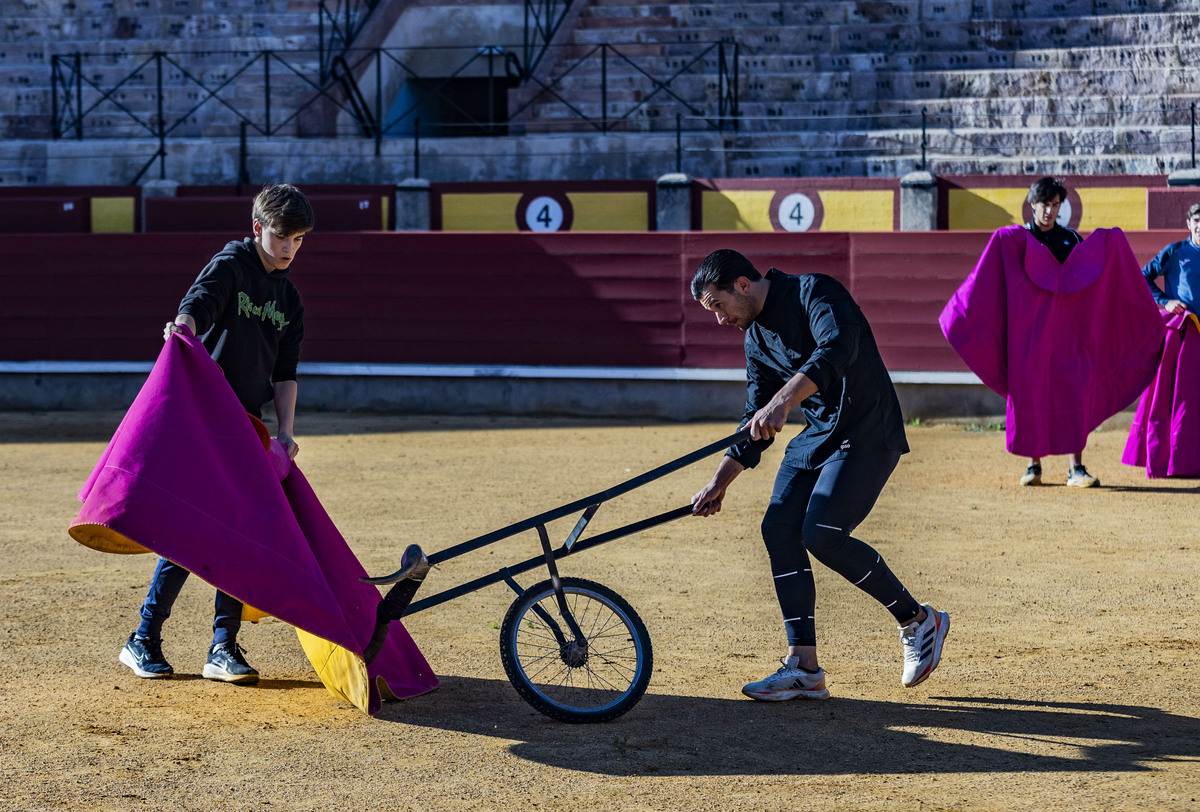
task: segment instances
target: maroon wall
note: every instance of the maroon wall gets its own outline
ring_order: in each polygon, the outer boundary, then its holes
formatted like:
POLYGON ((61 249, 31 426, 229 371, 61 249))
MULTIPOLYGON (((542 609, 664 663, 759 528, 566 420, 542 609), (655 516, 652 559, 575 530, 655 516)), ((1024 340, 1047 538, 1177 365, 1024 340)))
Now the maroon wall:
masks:
POLYGON ((1172 229, 1183 233, 1178 239, 1186 239, 1186 213, 1193 204, 1200 203, 1200 188, 1194 187, 1176 188, 1148 188, 1147 193, 1147 227, 1151 229, 1172 229))
MULTIPOLYGON (((708 252, 726 246, 745 252, 761 269, 773 266, 789 272, 823 271, 849 286, 871 322, 888 366, 894 370, 961 370, 965 368, 941 336, 936 319, 944 303, 972 267, 990 235, 985 232, 819 233, 563 233, 557 234, 321 233, 308 238, 292 272, 306 303, 305 361, 456 364, 736 367, 743 363, 740 332, 717 326, 715 319, 692 300, 688 287, 692 272, 708 252)), ((224 234, 81 234, 66 240, 51 236, 9 236, 0 247, 0 360, 153 360, 161 346, 161 330, 199 270, 228 240, 224 234)), ((1169 241, 1182 238, 1182 230, 1128 234, 1139 261, 1145 262, 1169 241)))

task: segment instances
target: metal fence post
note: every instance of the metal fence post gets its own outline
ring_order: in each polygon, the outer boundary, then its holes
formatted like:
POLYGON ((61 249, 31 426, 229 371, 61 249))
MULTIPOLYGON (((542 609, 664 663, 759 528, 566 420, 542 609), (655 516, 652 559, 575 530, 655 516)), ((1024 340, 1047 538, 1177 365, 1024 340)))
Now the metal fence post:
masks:
POLYGON ((157 97, 157 123, 159 146, 160 179, 165 179, 165 116, 163 94, 163 77, 162 70, 163 52, 155 52, 157 97))
POLYGON ((926 124, 927 112, 927 108, 923 107, 921 113, 921 161, 920 165, 921 171, 926 171, 927 128, 926 124))
POLYGON ((271 99, 270 76, 270 66, 271 50, 263 51, 264 67, 264 96, 265 105, 264 109, 265 121, 265 136, 269 137, 272 135, 271 128, 271 99))
POLYGON ((318 68, 319 84, 324 85, 327 79, 325 48, 325 9, 323 0, 318 5, 318 68))
POLYGON ((77 51, 74 55, 74 63, 76 83, 76 110, 75 119, 76 139, 82 140, 82 74, 81 54, 77 51))
MULTIPOLYGON (((247 130, 248 123, 244 120, 240 122, 239 167, 238 185, 249 184, 248 161, 247 130)), ((238 192, 240 195, 240 187, 238 192)))
POLYGON ((739 104, 740 100, 739 73, 740 43, 735 41, 734 45, 733 68, 733 95, 732 112, 734 119, 734 128, 735 132, 739 130, 739 104))
POLYGON ((52 69, 52 104, 51 135, 53 140, 57 140, 61 137, 59 124, 58 107, 59 67, 59 55, 52 55, 51 65, 52 69))
POLYGON ((375 156, 379 157, 381 153, 382 125, 383 120, 381 108, 382 88, 382 78, 381 55, 379 47, 374 49, 375 53, 375 124, 374 128, 375 132, 375 156))
POLYGON ((682 173, 682 163, 681 130, 681 119, 682 117, 680 113, 676 113, 676 164, 675 169, 676 173, 682 173))
POLYGON ((414 144, 413 149, 414 175, 415 179, 420 177, 420 149, 419 145, 420 133, 420 117, 414 118, 414 144))
POLYGON ((601 96, 602 132, 607 132, 607 54, 608 44, 606 43, 601 46, 602 67, 601 76, 601 96))

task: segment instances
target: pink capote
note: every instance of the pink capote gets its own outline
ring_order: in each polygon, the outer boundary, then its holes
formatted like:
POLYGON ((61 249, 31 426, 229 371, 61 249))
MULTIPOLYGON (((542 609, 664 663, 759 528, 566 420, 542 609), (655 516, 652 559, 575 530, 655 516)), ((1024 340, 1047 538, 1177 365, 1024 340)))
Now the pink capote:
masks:
POLYGON ((976 266, 943 309, 938 322, 951 345, 986 385, 1006 398, 1006 447, 1011 453, 1032 457, 1081 452, 1090 433, 1106 419, 1130 404, 1149 384, 1157 367, 1163 332, 1159 311, 1140 273, 1140 267, 1121 229, 1096 229, 1060 264, 1046 247, 1021 226, 1009 226, 995 231, 976 266))
POLYGON ((1200 477, 1200 375, 1195 374, 1200 367, 1200 326, 1194 313, 1172 314, 1161 310, 1161 316, 1167 328, 1161 361, 1153 381, 1141 397, 1122 457, 1123 464, 1145 466, 1147 478, 1159 478, 1169 476, 1200 477))
MULTIPOLYGON (((166 343, 149 377, 78 496, 84 504, 68 532, 79 542, 102 551, 128 553, 151 551, 174 562, 244 603, 348 650, 360 658, 371 637, 380 596, 377 587, 357 580, 366 573, 321 505, 299 468, 289 461, 276 440, 273 454, 264 453, 262 440, 221 373, 198 340, 175 332, 166 343)), ((403 626, 394 621, 381 654, 366 669, 370 684, 367 713, 376 713, 382 705, 378 679, 397 697, 411 697, 437 688, 437 678, 403 626)))

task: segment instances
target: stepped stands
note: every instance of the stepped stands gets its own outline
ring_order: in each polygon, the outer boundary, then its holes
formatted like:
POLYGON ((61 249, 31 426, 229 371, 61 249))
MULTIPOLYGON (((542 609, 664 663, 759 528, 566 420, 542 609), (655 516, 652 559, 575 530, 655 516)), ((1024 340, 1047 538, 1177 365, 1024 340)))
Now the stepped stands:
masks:
MULTIPOLYGON (((1169 161, 1185 151, 1178 132, 1188 126, 1190 106, 1200 98, 1194 31, 1200 26, 1200 4, 1194 0, 1148 3, 1143 0, 981 0, 763 3, 705 2, 652 4, 621 0, 590 0, 555 71, 568 75, 554 86, 561 99, 544 94, 531 108, 525 124, 530 131, 561 131, 572 108, 596 119, 605 114, 626 130, 663 130, 674 126, 676 113, 686 111, 622 58, 581 59, 602 44, 619 43, 611 48, 664 80, 705 42, 736 43, 740 54, 738 137, 725 148, 745 147, 730 175, 824 174, 828 172, 904 174, 919 151, 922 109, 926 112, 930 152, 961 163, 977 153, 1019 163, 1027 155, 1068 155, 1077 171, 1123 171, 1119 156, 1158 164, 1136 167, 1140 172, 1170 171, 1169 161), (599 89, 602 70, 606 81, 605 111, 599 89), (805 153, 822 153, 817 162, 806 161, 805 153), (887 158, 904 153, 902 162, 887 158)), ((670 89, 702 111, 684 126, 701 128, 718 113, 715 59, 706 60, 706 77, 689 72, 671 80, 670 89)))
MULTIPOLYGON (((529 86, 510 91, 511 133, 587 133, 598 127, 629 133, 673 131, 677 114, 703 153, 687 170, 736 176, 807 175, 901 175, 915 167, 926 125, 925 147, 937 172, 967 174, 984 171, 1162 174, 1186 165, 1190 108, 1200 98, 1199 61, 1200 0, 846 0, 790 2, 575 0, 578 12, 539 68, 539 78, 553 83, 555 97, 529 86), (736 83, 736 120, 730 91, 736 83)), ((320 101, 297 116, 295 99, 313 99, 312 77, 318 73, 316 0, 0 0, 0 131, 7 140, 52 138, 54 101, 63 137, 155 138, 160 130, 157 84, 166 90, 161 125, 169 138, 259 136, 363 135, 332 102, 320 101), (54 63, 65 92, 54 97, 50 79, 54 63)), ((380 25, 372 44, 386 43, 400 10, 391 4, 380 25)), ((0 182, 27 182, 16 156, 0 172, 0 182)), ((579 168, 582 176, 599 177, 606 170, 590 165, 579 168)), ((199 177, 230 177, 224 168, 199 177)), ((475 0, 455 0, 454 7, 476 5, 475 0)))
MULTIPOLYGON (((206 134, 238 134, 238 119, 233 109, 262 109, 266 92, 265 61, 254 56, 264 50, 289 51, 288 61, 299 73, 315 74, 317 67, 317 0, 153 0, 79 0, 66 4, 45 0, 8 0, 5 5, 15 7, 0 26, 0 132, 7 138, 49 139, 53 128, 51 78, 55 55, 60 58, 60 80, 77 95, 59 99, 61 120, 69 127, 63 137, 73 137, 73 112, 83 110, 89 132, 110 137, 144 137, 157 133, 157 86, 159 78, 154 52, 165 52, 162 81, 165 92, 164 120, 174 136, 198 135, 202 125, 206 134), (79 55, 79 75, 75 76, 75 55, 79 55), (236 76, 237 82, 221 87, 236 76), (215 91, 221 101, 209 97, 215 91)), ((309 85, 279 60, 271 60, 271 94, 293 95, 310 90, 309 85)), ((266 124, 261 113, 250 117, 258 127, 266 124)))

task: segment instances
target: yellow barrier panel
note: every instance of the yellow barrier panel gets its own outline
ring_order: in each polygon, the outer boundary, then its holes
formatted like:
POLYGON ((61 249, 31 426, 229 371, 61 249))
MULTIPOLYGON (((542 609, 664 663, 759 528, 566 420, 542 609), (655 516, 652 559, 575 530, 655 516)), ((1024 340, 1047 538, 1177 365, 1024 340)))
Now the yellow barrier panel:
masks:
POLYGON ((621 192, 593 193, 573 192, 566 195, 573 209, 572 231, 646 231, 648 227, 649 194, 642 192, 621 192))
POLYGON ((1085 187, 1076 189, 1082 206, 1079 230, 1088 231, 1098 228, 1107 228, 1118 227, 1127 231, 1138 231, 1147 229, 1147 190, 1143 187, 1085 187))
POLYGON ((1022 208, 1028 193, 1028 188, 979 188, 975 189, 950 189, 948 197, 948 213, 947 222, 950 230, 993 230, 1010 225, 1023 223, 1022 208))
POLYGON ((91 201, 91 233, 134 233, 135 219, 135 213, 134 209, 135 197, 93 197, 91 201))
POLYGON ((701 226, 703 230, 754 231, 773 231, 774 227, 770 218, 770 204, 775 194, 775 190, 727 190, 725 191, 703 191, 702 196, 702 219, 701 226))
POLYGON ((518 193, 446 194, 442 196, 442 231, 517 231, 516 209, 522 195, 518 193))
POLYGON ((873 232, 894 230, 895 193, 891 190, 821 190, 819 194, 825 214, 820 225, 820 230, 826 232, 842 231, 849 232, 873 232))

